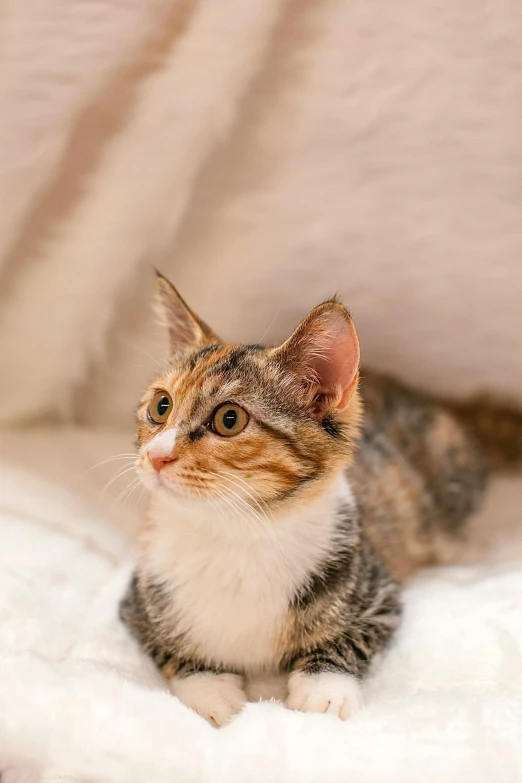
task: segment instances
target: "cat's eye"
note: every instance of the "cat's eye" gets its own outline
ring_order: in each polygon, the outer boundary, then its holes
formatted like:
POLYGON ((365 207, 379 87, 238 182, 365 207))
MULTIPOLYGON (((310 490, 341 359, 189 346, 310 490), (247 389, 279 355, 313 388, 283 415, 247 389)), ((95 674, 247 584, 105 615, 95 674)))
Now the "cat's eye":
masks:
POLYGON ((218 408, 215 412, 212 419, 212 428, 214 432, 223 437, 229 437, 237 435, 244 430, 248 423, 249 417, 245 410, 236 404, 230 403, 225 403, 218 408))
POLYGON ((148 407, 147 416, 150 422, 154 424, 161 424, 166 421, 172 409, 172 400, 169 394, 164 391, 157 391, 148 407))

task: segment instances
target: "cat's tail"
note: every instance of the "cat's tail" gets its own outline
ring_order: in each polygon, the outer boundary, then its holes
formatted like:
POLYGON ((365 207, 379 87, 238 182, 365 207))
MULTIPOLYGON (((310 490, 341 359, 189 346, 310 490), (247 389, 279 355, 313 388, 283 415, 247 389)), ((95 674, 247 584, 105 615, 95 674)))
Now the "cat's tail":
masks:
POLYGON ((482 447, 491 467, 495 469, 506 469, 518 467, 522 467, 522 411, 518 411, 513 407, 501 407, 488 400, 478 398, 468 403, 451 403, 450 407, 459 420, 471 431, 482 447))

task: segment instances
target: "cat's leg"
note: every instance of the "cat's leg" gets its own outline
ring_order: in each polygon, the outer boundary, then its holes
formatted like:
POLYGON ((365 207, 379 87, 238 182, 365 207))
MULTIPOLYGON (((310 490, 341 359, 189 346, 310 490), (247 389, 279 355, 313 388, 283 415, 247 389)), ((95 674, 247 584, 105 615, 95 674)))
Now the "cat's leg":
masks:
POLYGON ((143 648, 152 658, 169 683, 171 692, 186 705, 217 727, 226 724, 233 715, 240 711, 247 699, 244 690, 243 678, 237 674, 211 668, 198 659, 188 658, 182 634, 178 639, 174 633, 166 634, 164 629, 160 624, 152 622, 148 607, 154 606, 159 596, 162 600, 161 592, 157 585, 139 585, 138 576, 134 575, 120 606, 120 617, 143 648), (146 591, 147 587, 152 592, 147 596, 146 591))
POLYGON ((359 677, 339 664, 338 645, 335 651, 327 646, 323 649, 318 649, 294 662, 288 681, 288 697, 285 705, 292 710, 333 714, 344 720, 358 712, 364 705, 359 677))
POLYGON ((357 558, 341 570, 335 560, 323 566, 321 580, 313 593, 302 596, 290 616, 292 620, 285 639, 289 648, 293 641, 294 653, 283 658, 282 665, 289 674, 287 706, 292 709, 308 712, 328 712, 345 720, 363 707, 361 681, 375 657, 385 648, 399 622, 401 611, 401 596, 399 584, 393 580, 370 548, 363 541, 360 545, 357 558), (315 638, 315 645, 308 640, 315 638))
POLYGON ((192 709, 216 727, 220 727, 229 722, 231 718, 241 710, 247 699, 244 689, 244 682, 243 677, 237 674, 229 673, 196 666, 185 666, 176 673, 169 681, 171 691, 184 704, 192 709))

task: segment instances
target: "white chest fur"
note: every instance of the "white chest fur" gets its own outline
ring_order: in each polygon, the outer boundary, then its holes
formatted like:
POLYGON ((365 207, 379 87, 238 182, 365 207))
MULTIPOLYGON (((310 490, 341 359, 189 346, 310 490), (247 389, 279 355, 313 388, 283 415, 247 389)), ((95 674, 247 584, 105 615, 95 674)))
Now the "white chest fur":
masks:
POLYGON ((283 626, 291 597, 335 545, 335 515, 340 503, 354 502, 345 477, 338 480, 323 497, 300 514, 276 519, 263 529, 252 519, 241 517, 225 519, 206 504, 190 512, 176 508, 169 499, 154 496, 151 511, 158 527, 147 555, 147 565, 162 582, 172 588, 172 610, 177 630, 186 634, 201 656, 232 667, 239 667, 253 671, 274 669, 278 664, 277 637, 283 626))

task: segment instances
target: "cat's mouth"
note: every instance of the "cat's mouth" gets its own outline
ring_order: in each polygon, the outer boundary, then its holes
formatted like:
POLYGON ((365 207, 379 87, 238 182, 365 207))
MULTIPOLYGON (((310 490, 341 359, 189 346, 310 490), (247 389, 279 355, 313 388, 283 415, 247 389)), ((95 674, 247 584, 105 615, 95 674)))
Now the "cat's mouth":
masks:
POLYGON ((154 470, 150 471, 142 468, 139 472, 143 484, 152 492, 160 492, 168 496, 172 499, 179 500, 201 501, 208 500, 212 495, 211 487, 209 482, 193 476, 189 476, 178 472, 174 475, 168 475, 165 470, 158 471, 154 470))
POLYGON ((176 494, 170 482, 159 472, 156 476, 156 481, 158 488, 163 490, 167 492, 172 495, 176 494))
POLYGON ((149 488, 166 494, 170 497, 176 499, 195 499, 198 493, 185 481, 166 476, 161 472, 156 472, 151 475, 147 476, 147 484, 149 488))
MULTIPOLYGON (((152 492, 160 494, 174 502, 191 507, 209 503, 214 507, 218 506, 228 514, 253 514, 250 501, 255 490, 246 491, 241 484, 242 478, 233 476, 208 475, 181 470, 172 470, 150 471, 143 467, 138 471, 143 484, 152 492)), ((255 508, 261 507, 259 501, 254 501, 255 508)))

